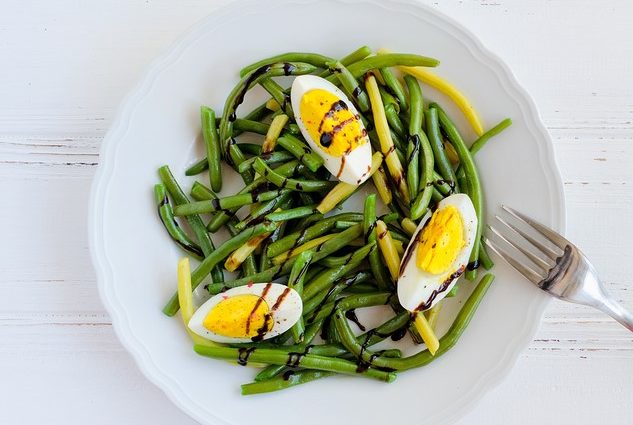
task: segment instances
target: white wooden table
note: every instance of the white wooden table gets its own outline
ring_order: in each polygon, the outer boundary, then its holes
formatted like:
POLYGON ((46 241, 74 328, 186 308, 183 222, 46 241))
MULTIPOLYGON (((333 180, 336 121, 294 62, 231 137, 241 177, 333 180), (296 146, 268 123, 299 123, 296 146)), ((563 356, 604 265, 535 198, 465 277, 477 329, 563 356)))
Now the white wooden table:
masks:
MULTIPOLYGON (((194 423, 143 377, 115 337, 110 321, 99 300, 87 244, 86 221, 90 184, 97 165, 100 143, 122 98, 143 73, 150 61, 191 25, 228 0, 142 1, 3 0, 0 4, 0 218, 2 225, 0 264, 0 424, 185 424, 194 423)), ((633 212, 633 42, 633 3, 628 1, 516 0, 475 0, 424 1, 461 21, 509 64, 522 84, 532 94, 551 133, 563 177, 568 209, 568 234, 594 262, 607 285, 619 301, 633 309, 633 212)), ((461 424, 633 424, 633 335, 595 310, 553 301, 537 335, 506 381, 490 393, 461 424)))

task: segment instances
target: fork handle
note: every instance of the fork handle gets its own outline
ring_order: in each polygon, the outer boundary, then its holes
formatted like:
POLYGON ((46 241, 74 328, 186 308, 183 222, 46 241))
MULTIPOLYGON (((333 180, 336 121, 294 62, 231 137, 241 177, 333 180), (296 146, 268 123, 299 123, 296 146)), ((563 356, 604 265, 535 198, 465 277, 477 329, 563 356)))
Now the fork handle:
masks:
POLYGON ((598 308, 610 316, 621 324, 630 331, 633 332, 633 315, 630 311, 626 310, 623 306, 614 300, 611 296, 607 295, 604 298, 598 308))

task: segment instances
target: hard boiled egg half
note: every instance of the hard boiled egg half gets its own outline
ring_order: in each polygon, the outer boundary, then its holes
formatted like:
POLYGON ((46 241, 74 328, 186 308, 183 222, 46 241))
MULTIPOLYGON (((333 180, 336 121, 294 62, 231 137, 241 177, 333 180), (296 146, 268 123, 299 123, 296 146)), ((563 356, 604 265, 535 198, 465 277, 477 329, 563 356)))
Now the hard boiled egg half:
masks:
POLYGON ((302 315, 302 301, 300 296, 295 290, 283 285, 275 283, 255 283, 244 286, 234 288, 216 295, 208 300, 194 313, 188 324, 189 328, 195 333, 203 338, 222 343, 236 343, 258 341, 268 339, 283 333, 294 325, 302 315))
POLYGON ((341 181, 355 185, 363 183, 370 175, 372 154, 370 142, 359 114, 355 107, 341 90, 328 81, 320 77, 311 75, 305 75, 295 78, 291 90, 291 101, 297 124, 310 147, 322 157, 326 168, 341 181))
POLYGON ((456 194, 443 199, 433 213, 427 213, 421 221, 403 256, 397 286, 399 302, 407 310, 417 312, 429 309, 448 294, 466 268, 475 241, 477 225, 477 216, 472 202, 466 194, 456 194))

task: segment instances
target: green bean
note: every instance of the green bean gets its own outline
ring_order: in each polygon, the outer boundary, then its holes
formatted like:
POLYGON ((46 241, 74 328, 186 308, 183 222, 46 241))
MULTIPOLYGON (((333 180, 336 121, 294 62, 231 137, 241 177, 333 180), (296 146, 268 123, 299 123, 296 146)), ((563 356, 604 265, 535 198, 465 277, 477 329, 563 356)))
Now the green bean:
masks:
POLYGON ((424 109, 422 92, 419 84, 415 78, 407 75, 404 79, 408 89, 410 98, 409 125, 409 134, 418 134, 422 127, 422 123, 424 119, 424 109))
MULTIPOLYGON (((216 294, 227 288, 231 288, 244 285, 250 282, 254 282, 271 281, 277 278, 288 274, 293 266, 296 257, 292 257, 280 265, 274 266, 264 271, 229 282, 222 284, 211 284, 206 287, 211 294, 216 294)), ((359 237, 362 233, 362 228, 358 225, 345 230, 321 245, 319 250, 313 254, 313 263, 316 263, 331 254, 346 246, 353 240, 359 237)))
MULTIPOLYGON (((300 192, 296 192, 295 195, 298 199, 297 200, 301 203, 305 205, 308 205, 315 204, 315 201, 312 193, 300 192)), ((310 216, 316 213, 316 211, 312 211, 312 214, 309 214, 299 218, 305 218, 310 216)))
MULTIPOLYGON (((169 194, 170 194, 176 206, 190 202, 189 200, 171 172, 168 166, 165 165, 159 168, 158 173, 169 194)), ((196 237, 204 255, 206 257, 213 253, 215 248, 212 241, 207 232, 204 224, 201 218, 197 215, 187 216, 187 221, 196 237)), ((209 269, 206 274, 212 271, 212 278, 214 282, 224 282, 224 277, 222 271, 218 267, 209 269)))
POLYGON ((258 382, 258 381, 241 385, 241 395, 251 395, 277 391, 330 376, 334 374, 334 372, 330 372, 317 370, 304 370, 294 371, 290 370, 289 372, 285 373, 283 377, 280 377, 258 382))
MULTIPOLYGON (((230 138, 227 143, 225 149, 226 162, 235 168, 242 162, 247 158, 236 143, 234 138, 230 138)), ((253 174, 251 170, 248 170, 240 174, 245 184, 252 182, 253 178, 253 174)))
MULTIPOLYGON (((213 268, 234 251, 253 237, 273 231, 275 227, 274 223, 265 222, 247 229, 223 243, 207 256, 204 259, 192 273, 191 277, 193 290, 202 282, 204 278, 213 268)), ((179 307, 178 295, 176 293, 166 305, 163 310, 166 315, 173 316, 178 311, 179 307)))
POLYGON ((294 118, 294 114, 290 100, 289 96, 280 85, 270 78, 266 78, 262 80, 261 79, 260 84, 272 97, 280 106, 280 107, 289 118, 294 118))
POLYGON ((386 226, 389 230, 392 239, 397 240, 401 242, 405 245, 409 243, 410 239, 410 237, 404 232, 399 228, 393 225, 394 224, 390 224, 386 226))
POLYGON ((357 105, 359 110, 364 113, 368 112, 370 108, 368 96, 361 87, 357 80, 342 63, 338 61, 325 63, 326 65, 331 72, 338 78, 346 95, 357 105))
POLYGON ((436 204, 440 202, 444 199, 444 195, 443 195, 435 188, 434 187, 431 196, 432 201, 436 203, 436 204))
POLYGON ((284 162, 290 160, 295 157, 293 155, 287 152, 283 151, 277 151, 264 154, 250 158, 242 162, 238 167, 238 171, 241 172, 245 171, 251 168, 256 159, 259 158, 263 160, 266 164, 270 165, 275 163, 284 162))
POLYGON ((357 224, 357 222, 351 221, 337 221, 334 227, 337 229, 346 229, 352 226, 357 224))
POLYGON ((334 237, 323 243, 315 254, 313 260, 314 264, 318 262, 329 255, 349 245, 350 242, 362 235, 362 228, 361 224, 357 224, 357 225, 349 228, 339 233, 334 237))
MULTIPOLYGON (((345 66, 363 59, 371 54, 371 49, 367 46, 362 46, 344 57, 339 61, 345 66)), ((319 57, 322 55, 312 56, 312 59, 316 59, 316 66, 318 66, 325 57, 319 57)), ((264 111, 268 112, 268 110, 265 103, 252 112, 260 111, 264 111)), ((251 117, 250 115, 246 117, 254 120, 259 120, 264 117, 255 114, 251 117)), ((330 71, 326 69, 320 75, 321 77, 325 77, 329 75, 330 71)), ((252 72, 254 64, 243 69, 242 72, 250 69, 252 72)), ((306 58, 304 53, 297 53, 298 56, 293 56, 295 57, 306 58)), ((298 130, 298 126, 291 124, 290 128, 298 130)), ((266 64, 266 59, 259 62, 259 64, 266 64)), ((299 134, 299 131, 290 131, 294 134, 299 134)), ((276 57, 292 57, 290 56, 280 55, 276 57)))
POLYGON ((243 78, 248 74, 267 65, 272 65, 285 62, 301 62, 312 65, 317 68, 326 68, 326 62, 332 61, 334 59, 315 53, 293 52, 288 52, 260 60, 245 67, 240 70, 240 77, 243 78))
MULTIPOLYGON (((323 220, 323 213, 316 212, 310 216, 305 217, 298 220, 297 221, 292 228, 292 231, 295 232, 301 231, 317 222, 323 220)), ((299 192, 300 194, 303 192, 299 192)))
POLYGON ((435 67, 440 63, 437 59, 412 54, 392 53, 373 56, 371 56, 352 64, 347 67, 355 78, 359 78, 372 69, 378 69, 396 66, 412 66, 435 67))
MULTIPOLYGON (((405 76, 405 81, 407 85, 410 97, 409 133, 409 144, 407 150, 407 182, 409 186, 409 190, 415 203, 420 187, 419 176, 419 157, 421 141, 421 124, 423 117, 423 103, 421 90, 418 81, 409 76, 405 76)), ((425 181, 423 190, 426 189, 426 183, 425 181)))
POLYGON ((393 139, 396 146, 395 152, 399 159, 400 163, 405 163, 406 159, 405 153, 407 147, 406 147, 403 140, 401 139, 391 130, 392 135, 392 139, 393 139))
POLYGON ((262 123, 260 122, 237 118, 234 123, 234 130, 242 132, 248 132, 263 135, 265 135, 269 128, 269 124, 262 123))
MULTIPOLYGON (((367 46, 362 46, 344 57, 340 59, 341 64, 347 66, 351 64, 359 61, 367 57, 372 54, 372 50, 367 46)), ((328 77, 331 73, 328 68, 324 70, 318 75, 323 78, 328 77)))
POLYGON ((272 191, 261 192, 255 193, 253 192, 235 195, 222 198, 193 202, 177 206, 174 210, 175 216, 186 216, 194 214, 201 214, 241 207, 245 205, 252 204, 258 202, 267 201, 278 197, 286 191, 282 190, 274 190, 272 191))
POLYGON ((455 192, 454 183, 453 181, 448 181, 444 180, 442 176, 435 171, 433 171, 432 179, 430 183, 434 185, 443 195, 449 195, 455 192))
POLYGON ((395 114, 399 114, 400 110, 400 105, 397 99, 388 91, 387 91, 385 87, 381 85, 378 86, 382 102, 385 108, 391 107, 395 114))
POLYGON ((306 274, 305 281, 310 281, 317 275, 326 268, 316 265, 312 264, 312 265, 306 274))
POLYGON ((419 178, 420 180, 419 167, 420 137, 410 136, 407 147, 405 164, 407 164, 407 169, 406 178, 409 191, 412 195, 412 203, 415 202, 420 185, 419 178))
POLYGON ((381 217, 377 218, 385 223, 391 223, 399 221, 401 216, 399 213, 395 212, 390 212, 392 213, 387 213, 380 216, 381 217))
POLYGON ((499 134, 513 123, 510 118, 506 118, 499 123, 483 134, 471 145, 470 150, 471 154, 474 155, 487 143, 489 139, 499 134))
POLYGON ((279 207, 284 203, 290 199, 290 192, 284 191, 277 197, 273 199, 261 203, 256 207, 241 221, 234 226, 239 230, 243 230, 247 227, 262 220, 265 215, 273 211, 279 207))
MULTIPOLYGON (((410 313, 406 311, 402 311, 391 318, 379 326, 355 337, 358 343, 364 344, 368 347, 372 346, 380 342, 389 337, 408 325, 411 321, 410 313)), ((369 296, 366 295, 346 297, 346 301, 341 301, 345 310, 373 305, 380 305, 384 299, 384 294, 377 294, 375 292, 369 296)), ((324 344, 320 345, 313 345, 310 350, 310 353, 323 356, 334 357, 342 356, 350 353, 345 347, 339 344, 324 344)), ((313 339, 325 318, 312 323, 307 327, 305 335, 307 341, 313 339)), ((299 344, 284 346, 285 349, 295 352, 305 350, 306 342, 299 344)), ((262 346, 266 348, 276 348, 275 346, 258 343, 251 343, 247 344, 236 344, 231 346, 242 347, 247 347, 262 346)), ((385 350, 382 355, 385 357, 401 357, 400 350, 385 350)), ((263 379, 270 378, 274 376, 269 375, 260 377, 263 379)), ((335 302, 327 304, 329 308, 333 306, 335 302)), ((310 305, 309 301, 306 305, 310 305)))
POLYGON ((323 165, 323 160, 319 155, 315 153, 304 143, 296 137, 292 135, 284 133, 282 136, 277 139, 277 144, 299 159, 310 171, 315 172, 323 165))
POLYGON ((236 108, 243 102, 246 92, 255 85, 265 78, 284 75, 301 75, 310 73, 316 70, 314 66, 304 63, 298 63, 278 63, 264 66, 256 69, 245 75, 230 93, 226 100, 219 129, 220 140, 225 150, 225 160, 237 168, 242 159, 238 156, 239 150, 233 142, 233 127, 236 116, 236 108))
POLYGON ((366 284, 360 284, 347 288, 346 288, 344 292, 350 294, 365 294, 369 293, 374 292, 378 289, 377 286, 376 286, 372 284, 368 283, 366 284))
POLYGON ((426 135, 424 132, 420 132, 419 137, 421 151, 422 169, 420 185, 420 189, 421 189, 411 205, 410 212, 411 219, 416 220, 423 216, 427 210, 435 190, 433 186, 434 158, 432 148, 426 135))
POLYGON ((372 54, 372 49, 368 46, 364 45, 357 49, 340 59, 340 61, 343 65, 347 66, 351 64, 359 61, 367 57, 372 54))
MULTIPOLYGON (((457 152, 464 170, 465 176, 468 182, 468 186, 469 190, 468 194, 473 203, 478 220, 475 241, 480 240, 483 228, 483 196, 478 172, 470 151, 464 142, 457 129, 445 112, 437 104, 432 104, 430 109, 436 109, 438 112, 439 120, 449 140, 453 145, 457 152)), ((466 272, 466 276, 469 280, 473 280, 476 276, 476 270, 479 264, 479 245, 477 242, 473 247, 466 272)))
MULTIPOLYGON (((310 353, 318 356, 335 357, 340 357, 348 359, 354 357, 344 346, 339 343, 328 343, 330 344, 313 345, 310 349, 310 353)), ((396 348, 394 348, 387 350, 381 350, 376 352, 377 357, 400 358, 402 357, 402 352, 396 348)), ((285 346, 284 349, 295 351, 302 349, 302 347, 297 345, 293 346, 285 346)), ((374 330, 378 332, 378 329, 374 330)))
POLYGON ((393 294, 389 292, 376 292, 369 294, 354 294, 333 302, 329 302, 321 307, 315 317, 311 318, 311 322, 315 322, 326 319, 327 317, 331 316, 337 306, 341 308, 344 311, 357 308, 361 308, 389 304, 393 298, 393 294))
POLYGON ((249 360, 259 363, 266 363, 292 366, 339 373, 350 375, 358 375, 388 382, 393 382, 396 378, 396 374, 392 372, 386 372, 376 369, 358 370, 357 364, 351 361, 341 359, 310 354, 297 353, 289 352, 283 348, 275 349, 253 348, 249 349, 224 347, 217 346, 213 347, 209 346, 195 345, 194 349, 198 354, 209 357, 223 359, 235 360, 240 364, 244 364, 249 360))
POLYGON ((487 270, 489 270, 494 266, 494 262, 493 261, 490 257, 488 253, 485 245, 481 239, 480 239, 478 243, 479 243, 479 261, 482 266, 487 270))
POLYGON ((199 245, 190 239, 180 226, 173 216, 173 212, 167 196, 165 186, 162 184, 156 184, 154 188, 155 197, 158 208, 159 217, 171 238, 185 251, 199 260, 203 257, 203 253, 199 245))
POLYGON ((270 113, 270 110, 266 107, 265 103, 264 103, 255 108, 244 117, 245 120, 256 121, 254 122, 259 122, 266 118, 270 113))
POLYGON ((208 169, 208 161, 206 157, 204 157, 194 163, 185 170, 185 175, 188 176, 193 176, 199 174, 208 169))
MULTIPOLYGON (((373 231, 376 223, 376 195, 371 193, 365 200, 364 206, 363 229, 366 241, 376 243, 376 233, 373 231)), ((391 287, 392 287, 393 283, 389 274, 381 260, 379 251, 377 249, 368 255, 368 259, 378 287, 382 290, 386 290, 391 287)))
POLYGON ((269 257, 275 257, 284 252, 289 251, 315 238, 325 234, 331 230, 335 225, 337 221, 358 221, 362 220, 362 214, 354 213, 344 213, 326 218, 304 229, 300 229, 284 237, 270 245, 267 252, 269 257))
POLYGON ((395 221, 398 221, 406 217, 402 208, 398 203, 392 201, 391 203, 386 206, 394 213, 398 215, 398 219, 395 221))
MULTIPOLYGON (((358 343, 363 343, 369 337, 368 346, 374 345, 393 334, 406 325, 409 321, 409 314, 405 312, 404 316, 397 315, 377 328, 376 328, 356 337, 358 343)), ((311 355, 312 354, 330 357, 336 357, 343 356, 347 357, 351 354, 342 344, 323 344, 321 345, 313 345, 310 350, 311 355)), ((395 349, 377 351, 375 354, 380 354, 381 357, 396 358, 402 358, 401 350, 395 349)), ((305 348, 300 345, 292 345, 283 347, 290 351, 299 351, 305 348)))
MULTIPOLYGON (((263 135, 266 135, 270 126, 270 124, 265 123, 258 121, 247 119, 237 118, 234 123, 234 136, 237 136, 238 133, 247 132, 263 135)), ((295 124, 288 124, 285 128, 289 133, 294 134, 300 134, 300 128, 295 124)), ((216 123, 219 124, 220 120, 216 118, 216 123)), ((250 153, 243 149, 242 149, 246 153, 250 153)))
POLYGON ((365 259, 370 252, 376 250, 376 244, 375 242, 369 243, 356 251, 347 259, 347 262, 335 268, 327 269, 317 276, 306 285, 302 294, 302 298, 305 302, 309 300, 320 292, 333 286, 334 282, 358 267, 361 261, 365 259))
POLYGON ((427 131, 429 139, 433 152, 435 164, 440 174, 444 180, 455 182, 458 191, 456 176, 451 163, 446 154, 442 137, 440 130, 438 108, 430 107, 427 114, 425 114, 427 123, 427 131))
POLYGON ((330 320, 327 320, 324 324, 323 331, 321 336, 327 343, 332 344, 340 344, 340 339, 337 330, 334 323, 330 320))
MULTIPOLYGON (((297 257, 290 272, 288 283, 288 287, 293 289, 302 296, 305 275, 312 260, 313 253, 310 251, 300 253, 297 257)), ((292 337, 295 343, 299 343, 303 342, 305 329, 302 317, 299 318, 299 319, 290 329, 292 337)))
POLYGON ((212 190, 216 192, 220 191, 222 187, 221 162, 221 153, 219 140, 217 130, 215 123, 215 113, 211 108, 204 106, 200 107, 201 119, 201 123, 203 139, 205 143, 207 158, 209 173, 209 179, 212 190))
POLYGON ((218 199, 214 192, 203 184, 195 180, 190 191, 190 196, 196 201, 201 201, 205 200, 218 199))
MULTIPOLYGON (((324 321, 322 321, 309 324, 305 329, 303 342, 301 344, 297 344, 290 346, 285 346, 290 350, 297 352, 302 352, 306 350, 308 345, 312 342, 321 329, 324 321)), ((254 379, 257 382, 272 379, 286 369, 286 365, 269 365, 257 374, 254 379)), ((244 345, 250 347, 262 346, 262 343, 244 345)), ((270 348, 277 348, 275 347, 267 347, 270 348)))
POLYGON ((245 153, 251 155, 261 155, 262 151, 262 147, 260 144, 248 143, 238 143, 237 145, 243 153, 245 153))
MULTIPOLYGON (((254 121, 238 118, 234 123, 234 135, 236 136, 244 132, 251 132, 261 134, 266 134, 269 125, 254 121)), ((186 169, 185 175, 192 176, 199 174, 208 169, 208 159, 204 157, 193 164, 186 169)), ((216 123, 220 122, 216 117, 216 123)), ((296 128, 297 132, 299 130, 297 126, 296 128)))
MULTIPOLYGON (((368 347, 374 345, 391 336, 403 328, 408 326, 411 322, 411 315, 407 310, 402 310, 398 312, 391 318, 376 328, 369 330, 356 337, 356 341, 359 343, 364 344, 368 347)), ((343 308, 349 308, 342 305, 343 308)))
POLYGON ((402 85, 393 72, 390 68, 381 68, 380 73, 386 85, 397 99, 401 110, 407 110, 408 106, 406 96, 402 85))
POLYGON ((334 313, 333 320, 341 337, 343 345, 363 362, 370 366, 400 371, 424 366, 448 351, 455 345, 468 325, 494 278, 493 274, 486 274, 480 281, 461 309, 447 333, 440 340, 440 345, 434 356, 427 350, 423 351, 408 357, 398 359, 372 358, 373 353, 366 349, 367 345, 357 342, 344 315, 345 307, 342 302, 334 313))
POLYGON ((287 188, 291 190, 295 190, 309 192, 321 191, 330 189, 333 185, 334 182, 326 181, 321 181, 299 180, 285 177, 275 172, 265 164, 265 162, 258 157, 253 164, 253 167, 257 173, 264 176, 268 181, 281 188, 287 188))
MULTIPOLYGON (((238 209, 231 209, 231 210, 219 212, 213 217, 207 226, 208 231, 215 232, 231 218, 238 209)), ((297 161, 291 161, 273 169, 279 174, 286 176, 290 176, 303 166, 297 161)), ((260 176, 237 193, 240 194, 249 193, 267 183, 266 179, 260 176)))
MULTIPOLYGON (((474 155, 479 152, 488 141, 493 137, 499 134, 513 123, 510 118, 506 118, 489 130, 487 131, 471 144, 470 149, 471 154, 474 155)), ((460 166, 457 171, 458 178, 464 174, 463 167, 460 166)))
POLYGON ((259 259, 258 271, 263 271, 271 267, 271 263, 270 259, 267 254, 267 249, 270 244, 280 239, 284 234, 287 222, 281 222, 272 234, 264 242, 261 248, 259 259))
MULTIPOLYGON (((254 120, 248 119, 237 118, 234 123, 234 137, 243 132, 248 132, 257 134, 266 135, 269 127, 269 124, 259 122, 254 120)), ((208 161, 206 157, 197 161, 184 171, 186 176, 193 176, 199 174, 208 169, 208 161)), ((260 145, 244 144, 238 144, 243 153, 260 154, 260 145), (254 153, 248 149, 253 146, 256 147, 257 151, 258 152, 254 153)), ((289 134, 294 135, 300 135, 300 130, 297 124, 291 123, 285 127, 289 134)), ((220 122, 220 118, 216 118, 216 123, 220 122)))
POLYGON ((272 222, 285 221, 305 217, 313 214, 317 205, 313 204, 286 210, 274 212, 266 215, 265 219, 272 222))
POLYGON ((395 143, 400 149, 403 146, 402 139, 406 137, 406 130, 400 118, 393 105, 385 105, 385 115, 389 124, 390 128, 393 133, 391 137, 395 139, 395 143))
MULTIPOLYGON (((326 304, 327 302, 334 301, 339 294, 348 289, 361 283, 366 282, 371 279, 372 275, 366 271, 361 270, 359 271, 355 271, 351 274, 340 279, 327 291, 322 291, 308 300, 304 302, 302 316, 307 317, 321 306, 326 304)), ((375 292, 375 289, 371 292, 375 292)))

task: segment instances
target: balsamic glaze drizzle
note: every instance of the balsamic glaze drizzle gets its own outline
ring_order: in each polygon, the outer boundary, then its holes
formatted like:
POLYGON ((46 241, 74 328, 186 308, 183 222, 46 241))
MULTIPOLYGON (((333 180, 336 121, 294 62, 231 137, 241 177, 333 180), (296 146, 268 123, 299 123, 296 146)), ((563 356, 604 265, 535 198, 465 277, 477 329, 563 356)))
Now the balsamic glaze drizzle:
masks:
POLYGON ((349 109, 348 108, 347 104, 342 100, 338 100, 331 105, 328 111, 327 111, 319 124, 318 128, 318 132, 321 133, 324 124, 326 119, 331 118, 333 117, 335 113, 345 110, 349 109))
POLYGON ((411 158, 419 152, 421 143, 420 138, 418 134, 413 134, 415 135, 409 136, 409 140, 413 142, 413 148, 410 154, 409 154, 406 159, 408 164, 411 160, 411 158))
POLYGON ((264 287, 262 293, 254 305, 252 309, 247 318, 246 325, 246 334, 248 335, 250 331, 251 320, 252 320, 255 314, 255 313, 259 307, 264 301, 264 299, 267 294, 272 286, 272 283, 267 283, 264 287))
POLYGON ((345 314, 346 318, 356 324, 361 331, 365 332, 366 330, 365 326, 360 322, 357 315, 356 314, 355 309, 352 309, 345 312, 345 314))
POLYGON ((423 311, 429 308, 432 304, 436 297, 443 292, 447 290, 451 283, 460 276, 462 275, 465 270, 465 266, 462 266, 453 273, 446 278, 439 287, 433 290, 431 294, 427 300, 422 302, 414 311, 423 311))
POLYGON ((467 264, 467 269, 471 271, 478 269, 480 267, 480 263, 479 260, 475 260, 467 264))
POLYGON ((240 347, 238 351, 238 356, 237 363, 242 366, 246 366, 248 363, 248 359, 251 354, 256 350, 256 347, 240 347))
POLYGON ((288 353, 288 358, 285 364, 289 367, 295 368, 299 367, 302 360, 311 350, 313 346, 314 345, 308 345, 303 352, 292 352, 288 353))

